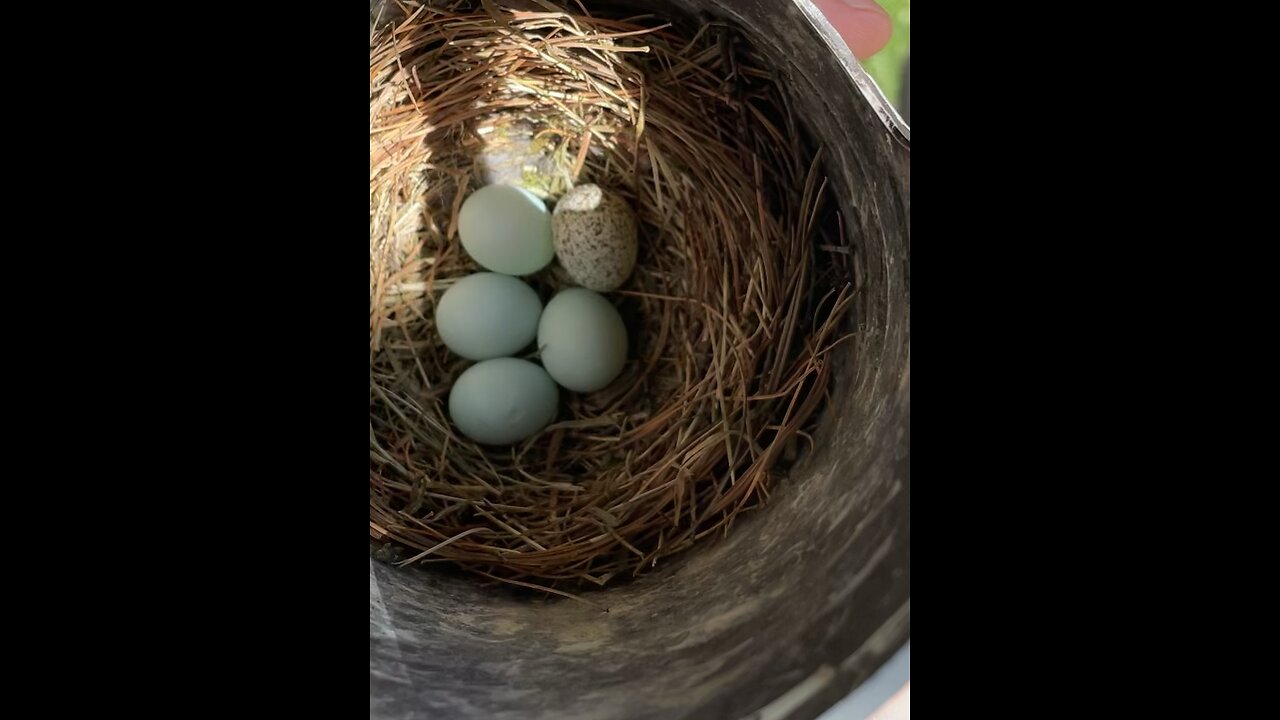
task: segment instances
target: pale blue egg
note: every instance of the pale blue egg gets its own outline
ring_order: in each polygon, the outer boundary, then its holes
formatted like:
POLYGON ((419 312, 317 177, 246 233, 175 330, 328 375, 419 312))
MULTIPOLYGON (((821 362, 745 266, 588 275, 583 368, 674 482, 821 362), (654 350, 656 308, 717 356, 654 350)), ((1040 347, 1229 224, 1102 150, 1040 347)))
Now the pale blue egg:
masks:
POLYGON ((497 358, 478 363, 464 372, 453 385, 448 400, 450 416, 458 430, 477 443, 488 445, 507 445, 529 438, 554 420, 558 412, 559 389, 544 369, 530 362, 514 358, 497 358))
POLYGON ((456 354, 472 361, 514 355, 531 344, 535 337, 542 308, 541 300, 533 289, 517 278, 495 273, 476 273, 456 281, 443 295, 437 305, 435 317, 437 330, 447 347, 456 354))
POLYGON ((458 231, 462 246, 475 261, 488 270, 514 276, 526 276, 537 272, 550 264, 554 256, 550 213, 541 199, 525 189, 507 185, 489 185, 474 192, 465 200, 459 212, 458 231))
POLYGON ((618 311, 608 300, 599 294, 583 288, 571 288, 556 294, 544 309, 537 332, 539 357, 552 378, 564 388, 579 392, 594 392, 607 386, 620 374, 626 362, 628 343, 626 327, 618 311))

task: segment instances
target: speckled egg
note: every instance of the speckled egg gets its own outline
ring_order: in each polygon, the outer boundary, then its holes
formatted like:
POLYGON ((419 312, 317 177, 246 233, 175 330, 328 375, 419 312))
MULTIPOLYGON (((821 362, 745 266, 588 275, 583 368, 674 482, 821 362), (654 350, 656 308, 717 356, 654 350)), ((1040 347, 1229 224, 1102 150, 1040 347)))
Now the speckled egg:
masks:
POLYGON ((556 258, 572 280, 583 287, 599 292, 607 292, 620 288, 633 271, 638 254, 637 223, 632 210, 621 196, 591 183, 575 187, 564 195, 557 204, 552 217, 552 234, 556 258))

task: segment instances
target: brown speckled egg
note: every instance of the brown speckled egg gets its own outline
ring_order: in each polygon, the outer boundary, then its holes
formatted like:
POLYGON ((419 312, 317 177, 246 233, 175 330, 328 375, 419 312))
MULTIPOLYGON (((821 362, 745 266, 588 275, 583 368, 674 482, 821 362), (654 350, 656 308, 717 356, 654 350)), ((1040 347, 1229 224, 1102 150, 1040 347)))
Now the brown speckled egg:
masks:
POLYGON ((557 203, 552 220, 553 243, 557 259, 573 281, 585 288, 599 292, 608 292, 621 287, 634 269, 638 253, 637 224, 634 215, 624 199, 593 184, 583 184, 569 191, 557 203))

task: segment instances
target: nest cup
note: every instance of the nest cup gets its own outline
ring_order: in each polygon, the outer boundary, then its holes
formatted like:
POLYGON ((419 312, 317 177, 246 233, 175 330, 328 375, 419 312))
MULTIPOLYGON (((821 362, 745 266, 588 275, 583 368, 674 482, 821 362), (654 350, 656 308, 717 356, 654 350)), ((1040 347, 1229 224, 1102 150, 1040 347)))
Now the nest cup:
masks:
MULTIPOLYGON (((487 2, 371 7, 370 351, 371 717, 620 718, 742 717, 765 709, 776 717, 812 717, 863 679, 906 640, 909 628, 909 223, 904 130, 832 32, 807 2, 666 2, 637 11, 611 3, 487 2), (559 421, 527 442, 508 448, 478 448, 452 430, 445 410, 449 385, 469 364, 449 355, 431 329, 434 304, 452 281, 476 270, 456 239, 457 210, 467 193, 490 181, 524 185, 552 203, 570 187, 588 181, 616 191, 636 209, 642 247, 636 272, 611 299, 621 308, 632 335, 632 355, 620 380, 597 394, 565 394, 559 421)), ((545 300, 570 281, 554 268, 530 279, 545 300)))

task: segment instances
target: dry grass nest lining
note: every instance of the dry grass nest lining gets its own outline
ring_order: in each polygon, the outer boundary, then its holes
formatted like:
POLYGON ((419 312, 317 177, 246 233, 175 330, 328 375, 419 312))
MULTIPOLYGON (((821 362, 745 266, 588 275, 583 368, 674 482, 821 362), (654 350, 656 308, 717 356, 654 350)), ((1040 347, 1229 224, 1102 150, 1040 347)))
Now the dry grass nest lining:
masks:
MULTIPOLYGON (((853 291, 837 213, 824 207, 827 183, 770 70, 735 29, 713 23, 681 34, 655 17, 606 18, 537 1, 518 11, 486 2, 399 8, 407 17, 370 35, 370 532, 373 543, 403 564, 449 563, 488 578, 558 593, 640 572, 707 536, 728 530, 736 515, 766 500, 770 482, 803 448, 830 379, 829 357, 853 291), (559 420, 522 445, 483 449, 453 430, 446 413, 450 385, 469 364, 445 350, 433 326, 434 304, 454 280, 478 270, 457 241, 457 214, 466 194, 505 171, 552 202, 575 183, 592 182, 621 192, 637 212, 642 242, 638 267, 623 289, 608 296, 619 304, 631 332, 631 357, 622 376, 605 390, 585 396, 564 392, 559 420)), ((530 280, 544 300, 569 282, 554 268, 530 280)))

